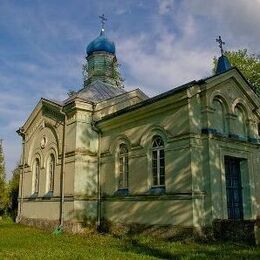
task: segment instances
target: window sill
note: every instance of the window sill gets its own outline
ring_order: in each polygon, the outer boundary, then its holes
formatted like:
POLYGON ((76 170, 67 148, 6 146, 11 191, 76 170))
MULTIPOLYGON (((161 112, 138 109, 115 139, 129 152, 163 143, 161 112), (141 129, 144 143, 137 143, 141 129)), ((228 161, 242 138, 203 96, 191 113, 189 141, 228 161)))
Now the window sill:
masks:
POLYGON ((128 188, 122 188, 118 189, 117 191, 115 191, 114 195, 119 196, 128 196, 129 193, 128 188))
POLYGON ((35 192, 31 194, 29 198, 32 199, 36 199, 38 196, 38 192, 35 192))
POLYGON ((166 186, 152 186, 149 191, 150 194, 158 195, 159 194, 165 194, 165 190, 166 192, 165 187, 166 186))
POLYGON ((44 193, 43 199, 51 199, 53 197, 53 193, 54 192, 51 191, 47 192, 45 195, 44 193))

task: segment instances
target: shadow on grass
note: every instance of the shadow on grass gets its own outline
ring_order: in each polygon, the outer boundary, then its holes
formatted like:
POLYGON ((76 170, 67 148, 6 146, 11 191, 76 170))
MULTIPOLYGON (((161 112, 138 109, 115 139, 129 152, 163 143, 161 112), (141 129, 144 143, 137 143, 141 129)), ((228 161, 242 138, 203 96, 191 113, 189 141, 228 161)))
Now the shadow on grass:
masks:
POLYGON ((130 252, 144 256, 154 257, 161 259, 182 259, 186 257, 190 259, 191 258, 209 259, 220 259, 224 258, 233 259, 247 259, 251 257, 256 258, 254 257, 260 256, 259 252, 256 248, 245 245, 237 244, 217 244, 212 243, 206 244, 197 244, 189 243, 185 246, 186 242, 180 243, 182 244, 171 242, 164 242, 162 245, 160 241, 157 241, 157 246, 156 241, 152 241, 142 242, 138 239, 134 238, 129 239, 125 239, 123 245, 119 249, 124 252, 130 252), (161 247, 163 248, 155 248, 155 246, 161 247))
POLYGON ((145 244, 136 239, 126 239, 124 244, 121 249, 122 251, 127 252, 132 252, 143 255, 160 258, 161 259, 177 259, 182 256, 181 255, 177 255, 166 251, 161 250, 145 244))

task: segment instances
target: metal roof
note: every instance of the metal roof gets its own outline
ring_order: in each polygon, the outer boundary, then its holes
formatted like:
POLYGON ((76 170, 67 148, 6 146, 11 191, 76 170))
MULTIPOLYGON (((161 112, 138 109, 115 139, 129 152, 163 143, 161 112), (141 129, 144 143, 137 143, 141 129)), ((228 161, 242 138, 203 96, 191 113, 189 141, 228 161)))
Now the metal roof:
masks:
POLYGON ((104 100, 126 93, 126 92, 123 88, 114 86, 103 82, 99 80, 97 80, 92 83, 86 87, 77 92, 73 95, 64 101, 64 103, 67 103, 77 97, 90 102, 97 103, 104 100))
POLYGON ((110 41, 104 34, 102 34, 95 39, 88 45, 86 51, 88 56, 95 52, 100 51, 104 51, 113 54, 115 54, 115 46, 114 42, 110 41))
POLYGON ((223 55, 219 57, 217 64, 216 74, 219 74, 224 72, 230 69, 231 67, 230 63, 227 57, 223 55))

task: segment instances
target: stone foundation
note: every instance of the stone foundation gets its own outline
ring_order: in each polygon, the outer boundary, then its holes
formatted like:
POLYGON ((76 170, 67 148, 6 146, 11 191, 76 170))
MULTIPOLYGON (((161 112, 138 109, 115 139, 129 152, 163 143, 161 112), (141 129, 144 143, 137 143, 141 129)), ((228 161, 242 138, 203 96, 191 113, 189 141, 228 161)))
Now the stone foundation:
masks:
MULTIPOLYGON (((60 222, 59 220, 55 220, 39 219, 25 218, 21 218, 18 222, 17 220, 18 223, 38 228, 45 230, 52 231, 59 226, 60 222)), ((64 221, 63 229, 65 232, 74 233, 80 233, 84 232, 84 229, 82 223, 70 221, 64 221)))
MULTIPOLYGON (((182 240, 207 239, 212 239, 212 233, 210 229, 202 229, 191 227, 186 227, 166 225, 165 226, 153 225, 146 225, 135 223, 128 224, 118 223, 113 223, 107 220, 101 220, 101 225, 97 230, 101 233, 108 233, 116 237, 130 236, 136 234, 141 234, 154 237, 165 240, 176 241, 182 240)), ((45 230, 52 231, 59 226, 59 220, 36 219, 26 218, 22 218, 19 223, 29 226, 31 226, 45 230)), ((63 231, 71 233, 83 233, 96 232, 96 225, 87 225, 83 222, 64 221, 63 231)))
POLYGON ((135 223, 128 224, 120 223, 114 223, 107 220, 102 220, 99 232, 109 233, 116 237, 130 236, 136 234, 140 234, 150 236, 169 241, 192 240, 212 240, 212 228, 203 228, 187 227, 167 225, 147 225, 135 223))
MULTIPOLYGON (((176 226, 167 225, 163 226, 155 225, 147 225, 135 223, 128 224, 120 223, 116 223, 103 219, 99 228, 98 231, 102 233, 109 233, 116 237, 131 236, 135 234, 141 234, 154 237, 165 240, 172 241, 191 240, 210 241, 215 240, 226 241, 241 242, 252 245, 260 245, 260 217, 257 221, 251 220, 242 221, 226 220, 215 220, 212 227, 204 227, 200 228, 176 226)), ((29 226, 31 226, 46 230, 52 231, 59 226, 59 220, 34 219, 26 218, 22 218, 19 223, 29 226)), ((71 233, 77 233, 96 232, 96 228, 95 224, 87 225, 83 222, 64 221, 63 231, 71 233)))

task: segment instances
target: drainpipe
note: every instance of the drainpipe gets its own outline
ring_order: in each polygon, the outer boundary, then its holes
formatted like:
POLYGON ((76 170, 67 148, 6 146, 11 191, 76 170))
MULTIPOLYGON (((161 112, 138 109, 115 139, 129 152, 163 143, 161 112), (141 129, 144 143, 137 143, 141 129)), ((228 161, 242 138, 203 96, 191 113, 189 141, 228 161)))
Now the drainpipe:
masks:
POLYGON ((20 182, 20 195, 19 212, 16 221, 19 222, 20 222, 22 217, 22 213, 23 195, 23 180, 24 176, 25 162, 25 135, 24 130, 23 128, 19 128, 17 131, 18 135, 20 135, 22 138, 22 170, 20 182))
POLYGON ((64 172, 65 166, 65 152, 66 134, 66 130, 67 116, 65 112, 63 111, 63 107, 60 111, 61 114, 64 115, 63 135, 62 150, 62 159, 61 170, 60 187, 61 194, 60 203, 60 222, 59 229, 62 229, 64 224, 64 176, 65 170, 64 172))
POLYGON ((101 144, 101 140, 102 132, 97 126, 95 123, 94 116, 95 104, 92 104, 92 116, 91 125, 93 130, 98 133, 98 145, 97 166, 97 214, 96 227, 98 231, 100 229, 101 221, 101 193, 100 174, 100 166, 101 150, 100 148, 101 144))

